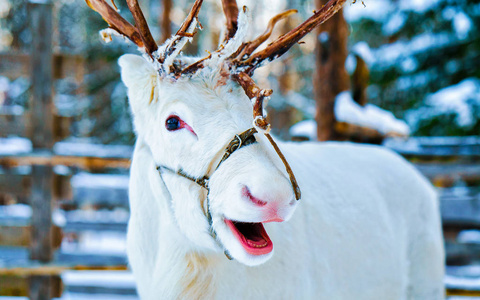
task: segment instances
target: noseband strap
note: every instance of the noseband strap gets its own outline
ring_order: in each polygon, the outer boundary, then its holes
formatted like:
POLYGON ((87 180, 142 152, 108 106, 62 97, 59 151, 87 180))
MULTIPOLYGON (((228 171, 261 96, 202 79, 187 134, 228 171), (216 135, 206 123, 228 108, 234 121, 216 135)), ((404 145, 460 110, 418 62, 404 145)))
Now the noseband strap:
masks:
POLYGON ((257 142, 256 141, 254 134, 257 132, 255 128, 251 128, 239 134, 235 135, 234 139, 230 142, 228 146, 226 147, 225 152, 222 158, 215 169, 216 171, 224 161, 228 158, 229 158, 232 153, 239 149, 243 147, 257 142))

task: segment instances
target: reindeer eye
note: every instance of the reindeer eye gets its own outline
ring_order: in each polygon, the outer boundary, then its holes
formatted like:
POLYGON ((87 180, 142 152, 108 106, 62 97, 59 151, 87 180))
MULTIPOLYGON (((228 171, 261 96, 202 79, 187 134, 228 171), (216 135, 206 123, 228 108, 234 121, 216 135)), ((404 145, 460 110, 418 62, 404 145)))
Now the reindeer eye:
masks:
POLYGON ((181 128, 181 120, 176 116, 170 116, 166 121, 165 125, 167 130, 172 131, 173 131, 177 130, 181 128))

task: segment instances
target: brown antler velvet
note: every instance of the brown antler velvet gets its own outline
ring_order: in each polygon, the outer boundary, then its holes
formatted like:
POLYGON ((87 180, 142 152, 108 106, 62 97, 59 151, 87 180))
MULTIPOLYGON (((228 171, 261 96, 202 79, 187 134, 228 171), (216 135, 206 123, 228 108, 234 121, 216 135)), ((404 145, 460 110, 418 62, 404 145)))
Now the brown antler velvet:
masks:
POLYGON ((145 51, 153 58, 153 54, 158 48, 157 44, 151 34, 150 30, 143 14, 137 0, 127 0, 127 4, 130 11, 135 21, 135 24, 138 31, 145 47, 145 51))
POLYGON ((121 15, 104 0, 86 0, 87 5, 92 9, 101 15, 104 20, 109 24, 109 26, 120 34, 126 37, 140 47, 144 47, 144 44, 140 35, 136 28, 122 17, 121 15))
POLYGON ((225 35, 223 39, 224 44, 225 43, 232 38, 233 38, 238 28, 238 24, 237 19, 239 11, 238 8, 236 0, 222 0, 222 5, 224 14, 226 18, 226 30, 225 35))

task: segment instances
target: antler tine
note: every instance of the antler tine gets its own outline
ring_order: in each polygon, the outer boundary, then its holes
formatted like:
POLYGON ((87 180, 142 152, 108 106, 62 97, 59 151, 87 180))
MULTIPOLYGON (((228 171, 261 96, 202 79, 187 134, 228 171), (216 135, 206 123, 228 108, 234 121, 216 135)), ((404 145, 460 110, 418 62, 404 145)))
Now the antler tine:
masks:
POLYGON ((237 66, 246 67, 246 73, 250 74, 266 60, 272 60, 284 54, 296 43, 307 34, 313 30, 314 28, 323 23, 341 9, 347 0, 331 0, 326 4, 320 10, 304 22, 286 34, 282 36, 262 50, 252 55, 246 60, 234 61, 237 66))
POLYGON ((229 39, 233 38, 238 28, 238 20, 237 20, 239 12, 238 7, 236 0, 222 0, 222 5, 223 9, 226 19, 226 30, 225 35, 223 39, 223 43, 226 43, 229 39))
POLYGON ((253 112, 254 116, 254 121, 257 126, 265 130, 269 129, 268 128, 268 124, 263 114, 263 102, 265 98, 271 96, 273 92, 271 89, 260 89, 249 75, 244 72, 240 72, 233 75, 233 79, 239 83, 242 87, 247 95, 254 103, 254 108, 253 112))
POLYGON ((289 16, 298 12, 296 9, 291 9, 276 15, 272 18, 270 20, 268 24, 267 28, 263 34, 259 36, 253 41, 249 42, 237 57, 241 59, 243 57, 246 55, 248 56, 252 53, 263 43, 270 37, 277 22, 289 16))
POLYGON ((135 27, 127 21, 104 0, 85 0, 88 6, 95 11, 101 15, 104 20, 108 23, 110 27, 122 35, 126 37, 140 47, 144 47, 143 41, 139 33, 135 27))
MULTIPOLYGON (((171 55, 174 53, 178 54, 186 43, 186 38, 190 38, 194 36, 195 32, 194 31, 196 27, 197 23, 197 17, 201 7, 203 0, 196 0, 191 9, 189 13, 182 24, 180 28, 172 39, 171 39, 163 52, 163 57, 158 58, 161 63, 165 62, 168 56, 172 56, 173 58, 177 55, 171 55)), ((168 69, 171 66, 167 66, 167 71, 167 72, 171 72, 168 69)), ((179 72, 176 69, 175 72, 179 72)))
POLYGON ((129 10, 130 10, 135 21, 135 24, 137 28, 141 38, 145 46, 145 50, 153 59, 153 55, 152 53, 156 51, 158 47, 154 39, 151 34, 150 30, 143 14, 137 0, 126 0, 129 10))
POLYGON ((176 35, 184 37, 193 37, 194 33, 188 33, 188 29, 189 29, 192 23, 198 16, 203 0, 196 0, 189 13, 179 29, 176 34, 176 35))

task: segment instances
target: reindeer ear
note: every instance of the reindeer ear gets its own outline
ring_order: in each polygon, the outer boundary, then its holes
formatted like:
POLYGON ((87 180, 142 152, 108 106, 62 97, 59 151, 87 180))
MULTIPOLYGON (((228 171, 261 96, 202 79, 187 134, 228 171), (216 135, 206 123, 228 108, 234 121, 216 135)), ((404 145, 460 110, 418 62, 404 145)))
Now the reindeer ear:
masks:
POLYGON ((121 77, 128 90, 128 96, 130 105, 134 118, 134 123, 137 133, 142 132, 141 128, 145 122, 151 118, 151 105, 154 105, 157 100, 158 95, 157 91, 158 79, 158 74, 153 65, 142 57, 137 55, 127 54, 119 58, 118 63, 121 68, 121 77))

